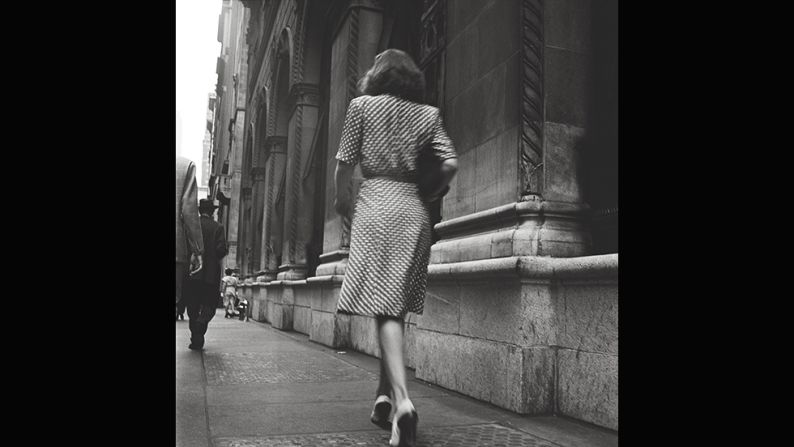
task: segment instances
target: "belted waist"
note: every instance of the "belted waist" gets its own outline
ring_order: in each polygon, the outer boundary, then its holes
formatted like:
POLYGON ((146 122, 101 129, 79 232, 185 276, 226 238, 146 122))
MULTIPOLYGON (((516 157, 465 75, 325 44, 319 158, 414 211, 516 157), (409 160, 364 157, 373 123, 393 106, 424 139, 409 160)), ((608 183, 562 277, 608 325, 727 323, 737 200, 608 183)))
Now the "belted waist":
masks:
POLYGON ((365 173, 364 178, 365 180, 381 178, 404 183, 417 183, 418 179, 417 175, 403 175, 389 174, 367 175, 365 173))

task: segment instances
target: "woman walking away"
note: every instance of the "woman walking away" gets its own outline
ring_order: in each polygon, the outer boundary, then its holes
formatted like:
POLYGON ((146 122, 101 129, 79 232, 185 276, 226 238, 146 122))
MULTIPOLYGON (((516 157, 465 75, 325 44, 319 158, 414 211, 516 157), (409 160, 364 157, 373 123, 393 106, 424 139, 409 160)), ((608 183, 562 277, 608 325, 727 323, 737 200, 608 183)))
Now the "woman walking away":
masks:
POLYGON ((352 222, 349 261, 341 290, 337 311, 342 313, 376 317, 381 357, 380 379, 371 420, 375 424, 392 431, 390 446, 415 446, 418 415, 408 395, 403 357, 403 327, 406 313, 423 313, 431 238, 431 230, 427 202, 435 201, 446 187, 457 169, 457 155, 445 131, 438 108, 422 104, 424 93, 424 77, 410 57, 400 50, 390 49, 376 56, 374 64, 360 81, 361 95, 350 102, 337 155, 335 209, 340 215, 349 216, 353 208, 351 201, 351 179, 355 165, 360 164, 364 179, 357 198, 352 222), (429 148, 442 163, 436 187, 422 198, 418 186, 417 158, 422 148, 429 148), (389 421, 393 403, 394 417, 389 421))

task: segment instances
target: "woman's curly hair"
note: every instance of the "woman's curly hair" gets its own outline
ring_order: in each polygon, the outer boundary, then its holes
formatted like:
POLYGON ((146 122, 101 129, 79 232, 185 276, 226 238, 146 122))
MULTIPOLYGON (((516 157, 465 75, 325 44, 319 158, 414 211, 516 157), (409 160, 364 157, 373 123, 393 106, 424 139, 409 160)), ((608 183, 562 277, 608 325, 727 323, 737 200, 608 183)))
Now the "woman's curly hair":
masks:
POLYGON ((376 56, 373 66, 366 72, 359 82, 359 89, 363 94, 375 96, 382 94, 390 94, 418 103, 424 102, 425 84, 424 76, 412 59, 407 53, 396 49, 387 49, 376 56))

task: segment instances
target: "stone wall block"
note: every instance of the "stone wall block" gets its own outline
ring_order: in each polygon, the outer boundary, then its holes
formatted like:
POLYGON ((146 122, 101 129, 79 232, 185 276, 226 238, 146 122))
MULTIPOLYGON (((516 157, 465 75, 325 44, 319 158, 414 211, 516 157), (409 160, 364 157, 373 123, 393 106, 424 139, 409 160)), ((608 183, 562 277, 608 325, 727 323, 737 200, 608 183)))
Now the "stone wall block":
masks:
POLYGON ((520 344, 524 338, 517 329, 521 326, 519 319, 523 313, 521 308, 522 304, 520 296, 520 284, 514 281, 499 283, 495 281, 490 283, 462 284, 460 292, 460 334, 466 336, 516 344, 520 344))
POLYGON ((488 37, 479 39, 478 56, 476 62, 478 66, 478 74, 481 76, 486 74, 519 50, 521 41, 519 32, 520 28, 520 4, 516 1, 503 1, 499 0, 491 3, 483 9, 477 20, 478 35, 488 37))
POLYGON ((350 342, 349 346, 354 350, 365 353, 372 356, 380 358, 380 350, 378 340, 377 323, 374 317, 350 315, 350 342))
POLYGON ((349 340, 350 320, 348 315, 312 310, 310 337, 310 340, 333 348, 341 348, 349 346, 349 340))
POLYGON ((417 323, 407 320, 404 326, 404 357, 407 368, 416 369, 416 357, 417 343, 416 339, 417 323))
POLYGON ((585 130, 581 127, 561 123, 547 122, 544 126, 544 152, 545 174, 544 198, 551 201, 579 202, 582 200, 580 187, 578 179, 578 169, 580 145, 585 135, 585 130))
POLYGON ((558 410, 561 414, 589 422, 618 431, 618 357, 614 355, 593 353, 564 349, 560 349, 557 354, 558 358, 558 410))
POLYGON ((491 341, 439 333, 416 328, 416 378, 453 390, 516 412, 526 412, 527 406, 522 384, 524 366, 522 349, 512 345, 491 341))
POLYGON ((310 307, 301 306, 295 305, 293 308, 293 330, 307 335, 310 333, 311 325, 311 320, 312 312, 310 307))
MULTIPOLYGON (((457 241, 456 250, 459 254, 454 262, 470 261, 474 260, 487 259, 491 257, 491 248, 492 234, 482 234, 484 235, 471 236, 457 241)), ((451 254, 450 258, 455 258, 457 257, 451 254)))
POLYGON ((453 282, 429 281, 425 301, 424 313, 416 323, 419 328, 451 334, 458 334, 460 331, 460 298, 461 288, 457 283, 453 282))
POLYGON ((555 373, 554 373, 556 356, 553 349, 546 347, 540 348, 523 348, 523 369, 522 384, 523 400, 520 413, 528 414, 551 414, 554 410, 555 373))
POLYGON ((563 347, 577 350, 618 355, 618 282, 614 281, 609 283, 588 283, 582 282, 570 284, 563 284, 560 288, 560 300, 564 301, 560 311, 558 343, 563 347))
POLYGON ((336 312, 336 308, 339 297, 339 294, 341 290, 341 284, 335 284, 333 285, 323 285, 320 289, 320 291, 312 296, 312 301, 311 305, 312 309, 332 313, 336 312))
POLYGON ((305 286, 295 287, 294 294, 294 302, 296 306, 311 307, 313 300, 313 296, 320 293, 319 287, 305 286))
POLYGON ((263 309, 265 306, 264 300, 258 299, 254 299, 251 303, 251 318, 257 321, 264 322, 265 320, 263 317, 263 309))
POLYGON ((578 52, 585 53, 590 51, 590 34, 591 1, 573 0, 555 0, 544 3, 544 37, 546 45, 578 52))

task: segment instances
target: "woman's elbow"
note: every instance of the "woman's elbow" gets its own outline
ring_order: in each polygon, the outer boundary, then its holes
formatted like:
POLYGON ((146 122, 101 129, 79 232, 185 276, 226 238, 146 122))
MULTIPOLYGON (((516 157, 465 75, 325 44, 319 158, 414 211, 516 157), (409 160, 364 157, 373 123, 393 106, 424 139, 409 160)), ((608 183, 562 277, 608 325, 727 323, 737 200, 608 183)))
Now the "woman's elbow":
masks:
POLYGON ((442 168, 443 170, 451 173, 455 173, 457 171, 458 167, 458 162, 457 158, 449 158, 451 159, 446 159, 442 164, 442 168))

